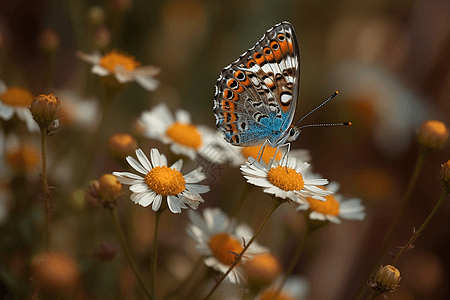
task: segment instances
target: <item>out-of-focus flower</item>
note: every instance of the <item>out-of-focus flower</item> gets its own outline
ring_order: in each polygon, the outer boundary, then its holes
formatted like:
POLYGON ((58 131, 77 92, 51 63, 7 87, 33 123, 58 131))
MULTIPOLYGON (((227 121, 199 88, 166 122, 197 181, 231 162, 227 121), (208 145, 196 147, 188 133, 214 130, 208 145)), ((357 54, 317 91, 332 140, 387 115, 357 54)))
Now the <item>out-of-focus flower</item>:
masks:
POLYGON ((35 121, 34 121, 29 108, 33 99, 33 95, 26 88, 16 87, 10 87, 8 88, 4 82, 0 80, 0 118, 7 121, 11 119, 15 113, 21 121, 27 122, 26 123, 28 131, 33 132, 38 132, 39 128, 35 121))
POLYGON ((325 179, 306 179, 304 175, 310 165, 305 162, 298 162, 295 158, 287 156, 287 157, 275 163, 270 167, 263 162, 258 162, 251 156, 246 164, 241 166, 241 170, 248 183, 263 187, 265 193, 271 194, 278 198, 284 199, 288 198, 290 201, 294 201, 298 203, 303 203, 309 197, 319 200, 325 201, 324 197, 333 193, 322 189, 316 186, 326 185, 329 181, 325 179))
POLYGON ((374 278, 372 275, 367 284, 371 288, 375 291, 379 293, 393 292, 397 288, 399 283, 401 279, 400 273, 398 269, 391 265, 380 266, 380 268, 374 278))
POLYGON ((151 110, 142 112, 140 120, 145 129, 144 136, 151 139, 155 139, 159 140, 165 144, 170 144, 170 149, 173 153, 186 156, 193 160, 197 157, 197 153, 211 161, 220 163, 224 162, 226 158, 221 155, 222 153, 216 149, 214 145, 217 141, 219 135, 204 126, 197 126, 191 123, 191 116, 186 110, 178 109, 175 113, 175 119, 165 103, 160 103, 151 110))
POLYGON ((58 35, 54 30, 50 28, 45 28, 41 33, 39 37, 39 45, 43 52, 51 54, 55 52, 59 48, 60 42, 59 36, 58 35))
MULTIPOLYGON (((189 211, 188 215, 191 223, 187 227, 187 233, 197 242, 196 249, 200 255, 205 256, 204 262, 207 266, 219 271, 225 273, 234 262, 236 257, 243 249, 243 241, 247 242, 253 237, 253 230, 248 226, 243 224, 237 225, 235 221, 229 219, 227 215, 218 208, 207 208, 203 210, 203 217, 193 211, 189 211)), ((261 246, 255 242, 253 242, 243 256, 243 260, 250 259, 257 254, 267 252, 266 248, 261 246)), ((244 278, 242 266, 239 263, 229 274, 227 277, 232 283, 242 283, 244 278)))
POLYGON ((297 208, 298 211, 306 211, 310 220, 329 221, 333 223, 339 224, 341 223, 340 218, 351 220, 363 220, 365 217, 365 208, 361 203, 361 199, 356 198, 344 200, 341 194, 335 194, 339 188, 339 183, 333 182, 325 187, 320 187, 332 192, 332 195, 325 196, 326 201, 319 201, 310 197, 307 197, 305 202, 300 204, 297 208))
POLYGON ((246 272, 249 287, 253 291, 258 291, 270 285, 281 275, 282 271, 282 267, 280 262, 275 256, 270 253, 265 253, 256 255, 250 260, 246 261, 244 265, 243 265, 246 272))
POLYGON ((60 118, 61 122, 66 127, 76 127, 87 128, 91 129, 97 126, 101 113, 98 108, 98 101, 93 98, 83 98, 78 94, 70 90, 59 90, 55 92, 62 100, 62 107, 60 112, 61 116, 60 118))
POLYGON ((119 11, 124 12, 131 10, 133 6, 133 0, 113 0, 111 2, 114 9, 119 11))
POLYGON ((151 204, 154 211, 159 211, 163 198, 167 198, 167 203, 171 212, 176 213, 180 213, 182 208, 187 209, 186 204, 195 209, 204 201, 200 195, 209 191, 209 186, 196 184, 206 178, 200 167, 184 176, 180 171, 184 162, 180 159, 168 168, 166 156, 159 153, 158 149, 151 149, 150 155, 151 157, 151 163, 141 149, 136 149, 136 155, 139 161, 130 156, 126 158, 128 163, 138 172, 144 175, 144 177, 128 172, 113 172, 113 175, 117 176, 119 181, 123 184, 131 185, 129 190, 133 192, 130 199, 135 203, 145 207, 151 204))
POLYGON ((279 285, 281 284, 282 279, 280 276, 278 279, 273 285, 258 295, 255 299, 258 300, 306 300, 310 292, 310 286, 309 282, 305 278, 298 276, 292 276, 288 278, 278 296, 275 299, 275 295, 278 290, 279 285))
POLYGON ((55 252, 50 253, 43 253, 36 256, 32 259, 32 268, 34 275, 34 279, 38 282, 40 289, 45 292, 54 295, 61 295, 62 293, 66 294, 77 287, 79 279, 79 274, 75 260, 72 257, 65 253, 55 252))
POLYGON ((153 77, 160 73, 160 68, 152 66, 143 66, 132 56, 114 50, 102 56, 98 51, 93 54, 87 54, 80 51, 77 54, 79 58, 93 65, 91 72, 101 77, 112 77, 117 83, 117 85, 124 84, 135 81, 141 85, 145 89, 151 91, 155 90, 158 86, 159 82, 153 77))
MULTIPOLYGON (((267 164, 269 164, 272 157, 276 161, 281 160, 286 151, 284 149, 280 148, 278 152, 276 152, 277 148, 274 148, 267 144, 264 149, 263 154, 261 159, 267 164)), ((304 162, 308 162, 311 158, 308 150, 300 149, 294 149, 289 151, 288 155, 295 158, 299 161, 304 162)), ((250 157, 257 158, 258 153, 261 149, 261 145, 257 146, 247 147, 239 147, 243 156, 246 161, 250 157)))
POLYGON ((126 133, 122 133, 118 134, 115 134, 109 138, 108 142, 109 150, 113 157, 114 157, 118 160, 124 160, 127 156, 131 156, 135 151, 138 147, 137 141, 130 135, 126 133))
POLYGON ((99 186, 98 193, 101 198, 108 201, 115 200, 120 196, 122 188, 122 184, 119 181, 114 175, 109 174, 105 174, 100 177, 99 182, 99 186))
POLYGON ((95 48, 101 50, 108 48, 111 42, 111 33, 109 29, 105 26, 104 26, 97 28, 94 34, 93 39, 93 43, 95 48))
POLYGON ((36 122, 41 128, 46 128, 50 126, 54 121, 58 119, 61 106, 61 101, 56 97, 52 94, 47 95, 41 94, 34 98, 31 104, 30 110, 32 114, 33 118, 36 122))
POLYGON ((449 137, 449 132, 447 128, 443 122, 435 120, 430 120, 423 122, 417 133, 418 143, 427 149, 432 150, 438 149, 443 147, 449 137))
POLYGON ((17 147, 11 147, 11 149, 7 149, 6 154, 6 160, 11 168, 18 171, 23 172, 27 172, 31 170, 35 170, 39 166, 40 158, 40 153, 39 149, 30 144, 25 144, 17 147))
POLYGON ((92 27, 96 28, 104 24, 106 19, 106 13, 102 6, 94 5, 89 8, 87 13, 89 22, 90 23, 92 27))

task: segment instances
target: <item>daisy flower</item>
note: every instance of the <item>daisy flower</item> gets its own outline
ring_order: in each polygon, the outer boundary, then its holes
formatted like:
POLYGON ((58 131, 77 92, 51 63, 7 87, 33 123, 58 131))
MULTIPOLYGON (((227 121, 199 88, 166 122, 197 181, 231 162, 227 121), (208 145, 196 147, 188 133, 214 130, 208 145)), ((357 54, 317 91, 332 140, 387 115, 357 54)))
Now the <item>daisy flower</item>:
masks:
POLYGON ((186 204, 192 208, 197 209, 200 203, 205 202, 200 195, 209 191, 209 186, 195 184, 206 178, 199 168, 185 175, 183 175, 180 171, 184 162, 180 159, 168 168, 166 156, 159 153, 158 149, 151 149, 150 155, 151 157, 151 163, 141 149, 137 149, 136 154, 138 161, 130 156, 126 157, 127 162, 138 172, 144 175, 144 177, 128 172, 113 172, 113 175, 117 177, 120 183, 129 185, 132 192, 130 199, 135 203, 145 207, 151 204, 154 211, 158 211, 162 203, 163 197, 167 198, 167 203, 170 210, 174 213, 180 213, 182 208, 187 209, 186 204))
POLYGON ((278 280, 270 287, 257 296, 256 300, 303 300, 307 299, 310 292, 310 285, 307 279, 300 276, 290 276, 287 280, 279 294, 277 298, 274 297, 282 280, 282 277, 278 278, 278 280))
MULTIPOLYGON (((243 249, 243 241, 248 242, 253 236, 253 231, 249 226, 242 224, 236 224, 235 220, 230 220, 227 215, 218 208, 207 208, 203 210, 203 217, 199 214, 189 210, 188 215, 191 223, 187 227, 187 233, 197 242, 196 249, 201 255, 205 256, 204 262, 207 266, 219 271, 225 273, 234 262, 236 257, 234 253, 239 254, 243 249)), ((231 283, 242 283, 244 279, 244 270, 239 263, 227 276, 231 283)), ((244 254, 243 259, 250 259, 253 255, 269 251, 266 248, 259 245, 254 241, 244 254)))
POLYGON ((325 201, 325 196, 332 194, 332 192, 316 187, 328 184, 328 180, 324 179, 306 179, 305 175, 310 164, 305 162, 298 162, 295 157, 286 156, 285 158, 269 166, 262 162, 256 161, 253 157, 249 157, 249 161, 240 168, 244 177, 246 178, 248 183, 256 185, 264 188, 264 192, 275 196, 282 199, 288 199, 299 203, 303 203, 307 197, 323 201, 325 201))
MULTIPOLYGON (((329 221, 333 223, 339 224, 341 223, 340 218, 351 220, 363 220, 366 215, 364 211, 365 207, 361 203, 360 199, 356 198, 344 200, 341 194, 334 194, 332 195, 325 196, 326 201, 324 202, 308 197, 307 196, 306 200, 297 207, 297 211, 305 211, 309 212, 309 220, 329 221)), ((335 193, 339 190, 339 183, 333 182, 326 187, 326 190, 335 193)))
POLYGON ((174 117, 165 103, 160 103, 151 110, 142 112, 140 120, 144 128, 144 136, 151 139, 156 139, 165 144, 170 144, 170 149, 174 154, 186 156, 193 160, 200 154, 209 160, 214 162, 221 163, 225 162, 224 158, 216 148, 212 147, 218 140, 218 135, 204 126, 197 126, 191 123, 191 116, 187 111, 180 109, 176 111, 174 117))
POLYGON ((10 87, 8 88, 4 82, 0 80, 0 118, 6 121, 10 120, 15 113, 19 119, 25 122, 27 127, 28 131, 33 132, 39 132, 39 127, 33 118, 29 108, 33 99, 31 92, 24 88, 18 87, 10 87))
POLYGON ((159 83, 154 77, 159 74, 160 70, 159 68, 152 66, 141 66, 140 64, 134 57, 118 51, 114 50, 102 56, 98 51, 92 54, 87 54, 80 51, 77 54, 80 59, 92 64, 91 72, 99 76, 103 77, 111 75, 120 83, 123 84, 135 81, 141 85, 145 90, 152 91, 158 87, 159 83))

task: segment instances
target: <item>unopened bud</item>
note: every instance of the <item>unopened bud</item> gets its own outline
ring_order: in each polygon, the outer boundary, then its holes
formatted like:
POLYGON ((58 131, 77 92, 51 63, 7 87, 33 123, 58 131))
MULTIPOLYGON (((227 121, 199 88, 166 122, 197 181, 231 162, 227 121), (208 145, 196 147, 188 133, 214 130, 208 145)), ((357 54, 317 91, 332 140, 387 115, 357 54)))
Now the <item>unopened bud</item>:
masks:
POLYGON ((279 261, 276 257, 269 253, 265 253, 254 256, 253 259, 245 262, 244 267, 246 271, 249 285, 253 291, 257 291, 262 289, 268 286, 274 282, 278 278, 282 271, 282 267, 279 261))
POLYGON ((98 195, 103 199, 107 201, 111 201, 115 200, 120 196, 122 188, 122 185, 114 175, 110 174, 105 174, 100 177, 99 181, 98 195))
POLYGON ((33 99, 30 110, 32 114, 33 118, 42 129, 42 127, 46 128, 54 123, 55 120, 59 117, 59 113, 61 108, 61 101, 56 97, 52 94, 47 95, 41 94, 33 99))
POLYGON ((398 269, 391 265, 387 265, 385 266, 381 266, 378 271, 374 278, 372 275, 367 284, 370 287, 375 291, 379 293, 393 292, 397 288, 399 283, 401 279, 400 273, 398 269))
POLYGON ((111 42, 111 33, 109 29, 107 27, 103 26, 103 27, 98 28, 94 33, 93 41, 94 47, 100 50, 104 50, 104 49, 108 48, 111 42))
POLYGON ((114 158, 120 161, 124 161, 126 157, 134 155, 135 151, 138 147, 137 141, 130 135, 125 133, 115 134, 109 138, 108 143, 110 152, 114 158))
POLYGON ((449 132, 447 128, 443 122, 435 120, 428 120, 423 123, 417 133, 418 141, 421 145, 430 150, 438 149, 443 147, 449 136, 449 132))
POLYGON ((104 9, 100 6, 95 5, 95 6, 90 7, 88 11, 88 19, 92 27, 96 28, 103 25, 105 23, 106 17, 106 13, 104 9))

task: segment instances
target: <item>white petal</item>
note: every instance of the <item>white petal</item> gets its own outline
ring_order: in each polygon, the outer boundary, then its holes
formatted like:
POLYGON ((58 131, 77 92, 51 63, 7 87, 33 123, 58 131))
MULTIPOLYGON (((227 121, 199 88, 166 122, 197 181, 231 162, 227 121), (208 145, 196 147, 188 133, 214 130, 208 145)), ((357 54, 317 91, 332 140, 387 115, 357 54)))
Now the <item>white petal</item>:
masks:
POLYGON ((312 219, 315 220, 326 221, 326 216, 321 213, 314 211, 312 211, 309 216, 311 220, 312 219))
POLYGON ((159 152, 156 148, 152 148, 150 153, 152 165, 155 167, 159 166, 163 166, 161 156, 159 152))
POLYGON ((185 175, 184 176, 186 183, 197 183, 205 179, 206 177, 206 175, 202 172, 202 168, 198 168, 185 175))
POLYGON ((171 165, 173 166, 169 167, 173 169, 174 168, 176 169, 174 170, 181 171, 183 165, 183 161, 184 160, 180 159, 173 164, 171 165))
POLYGON ((128 172, 113 172, 112 174, 117 177, 123 177, 133 179, 142 180, 143 182, 144 178, 138 175, 128 172))
POLYGON ((14 113, 14 108, 8 105, 3 104, 0 100, 0 117, 4 120, 8 121, 9 120, 13 117, 14 113))
POLYGON ((190 193, 201 194, 205 193, 210 191, 210 187, 205 185, 193 184, 186 184, 186 190, 190 192, 190 193))
POLYGON ((168 206, 171 212, 176 213, 181 213, 181 206, 180 208, 181 200, 174 196, 167 196, 167 200, 168 206))
POLYGON ((154 200, 152 205, 152 209, 153 211, 157 211, 160 207, 162 202, 162 195, 158 194, 156 194, 156 196, 154 200))
POLYGON ((0 81, 0 94, 1 94, 5 93, 7 89, 7 85, 1 80, 0 81))
POLYGON ((341 222, 339 218, 335 216, 326 215, 326 219, 331 222, 337 224, 341 224, 341 222))
POLYGON ((146 183, 139 183, 130 186, 129 190, 135 193, 141 193, 146 191, 150 189, 146 183))
POLYGON ((177 122, 186 123, 191 123, 191 118, 190 113, 182 109, 179 109, 175 111, 175 118, 177 122))
POLYGON ((140 198, 138 204, 144 207, 145 207, 149 206, 152 202, 153 204, 157 194, 156 193, 152 191, 153 192, 146 193, 145 192, 144 197, 140 198))
POLYGON ((159 81, 154 78, 137 75, 135 78, 135 81, 139 83, 142 87, 148 91, 152 91, 156 90, 159 85, 159 81))
POLYGON ((136 155, 140 163, 146 170, 148 172, 152 170, 152 167, 150 162, 144 153, 139 147, 136 151, 136 155))
POLYGON ((106 76, 111 74, 110 71, 97 64, 91 68, 91 72, 100 76, 106 76))
POLYGON ((129 156, 127 157, 126 158, 127 162, 137 171, 142 174, 147 175, 148 173, 148 171, 143 168, 133 157, 129 156))

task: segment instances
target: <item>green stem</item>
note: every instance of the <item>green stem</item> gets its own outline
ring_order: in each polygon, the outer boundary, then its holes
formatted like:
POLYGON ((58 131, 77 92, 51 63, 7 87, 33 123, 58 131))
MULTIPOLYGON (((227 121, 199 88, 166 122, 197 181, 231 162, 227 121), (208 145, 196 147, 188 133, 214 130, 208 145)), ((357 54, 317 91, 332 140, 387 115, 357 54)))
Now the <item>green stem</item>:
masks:
POLYGON ((157 248, 158 230, 160 218, 163 211, 164 210, 160 210, 156 212, 155 213, 155 226, 154 230, 153 249, 151 263, 152 267, 151 282, 152 300, 156 299, 155 286, 156 273, 157 265, 157 248))
POLYGON ((292 259, 288 268, 285 273, 283 277, 283 279, 274 296, 274 299, 277 299, 279 294, 280 294, 287 280, 292 273, 294 269, 297 264, 301 254, 303 250, 306 243, 307 238, 312 234, 313 230, 312 231, 308 225, 307 226, 306 231, 303 236, 301 241, 297 248, 293 258, 292 259))
POLYGON ((274 212, 283 202, 273 197, 272 206, 268 214, 263 222, 257 231, 251 239, 245 246, 240 254, 236 257, 236 261, 232 264, 225 274, 219 279, 211 290, 208 294, 204 299, 205 300, 209 298, 222 282, 234 268, 236 266, 239 264, 244 254, 262 230, 274 212))
POLYGON ((376 291, 372 292, 372 293, 367 300, 372 300, 379 296, 381 294, 378 292, 374 292, 376 291))
MULTIPOLYGON (((414 170, 403 198, 400 207, 395 216, 394 220, 389 229, 383 244, 383 247, 379 254, 375 260, 370 272, 363 278, 367 278, 379 268, 381 261, 386 253, 391 243, 394 234, 399 224, 402 215, 408 203, 423 167, 427 157, 429 153, 427 150, 421 149, 418 156, 414 170)), ((364 293, 365 289, 365 281, 360 286, 358 291, 352 300, 357 300, 361 299, 364 293)))
POLYGON ((50 250, 51 233, 50 224, 50 219, 51 209, 49 197, 49 191, 47 177, 46 154, 47 127, 40 127, 41 136, 41 140, 42 162, 42 175, 43 195, 45 203, 45 210, 46 214, 45 223, 45 228, 46 232, 45 235, 45 239, 46 251, 49 252, 50 250))
POLYGON ((391 263, 391 265, 395 265, 398 260, 405 252, 409 250, 412 245, 434 216, 439 209, 440 207, 443 203, 449 192, 445 190, 447 189, 443 189, 442 193, 440 198, 431 212, 427 218, 421 226, 418 231, 414 233, 410 240, 408 242, 402 249, 393 259, 391 263))
POLYGON ((132 257, 129 249, 126 242, 122 231, 117 213, 117 209, 118 208, 114 207, 110 209, 110 211, 113 221, 115 227, 116 233, 119 237, 119 239, 125 254, 135 275, 137 279, 139 284, 143 290, 145 294, 147 299, 151 300, 152 298, 150 291, 147 288, 140 274, 132 257))

